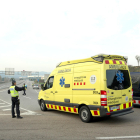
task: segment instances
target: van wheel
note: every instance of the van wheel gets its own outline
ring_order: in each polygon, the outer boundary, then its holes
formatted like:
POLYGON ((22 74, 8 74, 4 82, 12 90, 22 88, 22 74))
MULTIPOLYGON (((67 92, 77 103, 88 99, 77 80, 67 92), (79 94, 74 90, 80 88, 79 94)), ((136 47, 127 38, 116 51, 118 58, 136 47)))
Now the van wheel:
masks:
POLYGON ((88 107, 84 106, 80 108, 79 115, 82 121, 87 123, 91 121, 92 117, 90 110, 89 111, 88 107))
POLYGON ((40 107, 42 111, 46 111, 47 110, 44 100, 41 100, 40 107))

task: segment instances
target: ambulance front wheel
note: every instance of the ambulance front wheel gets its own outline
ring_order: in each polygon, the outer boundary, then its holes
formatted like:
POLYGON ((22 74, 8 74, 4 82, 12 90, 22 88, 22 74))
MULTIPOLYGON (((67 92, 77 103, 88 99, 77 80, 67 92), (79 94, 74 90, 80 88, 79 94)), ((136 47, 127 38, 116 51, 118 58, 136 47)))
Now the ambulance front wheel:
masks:
POLYGON ((41 100, 40 107, 42 111, 46 111, 47 110, 44 100, 41 100))
POLYGON ((79 115, 82 121, 87 123, 91 121, 92 117, 90 110, 89 111, 88 107, 84 106, 80 108, 79 115))

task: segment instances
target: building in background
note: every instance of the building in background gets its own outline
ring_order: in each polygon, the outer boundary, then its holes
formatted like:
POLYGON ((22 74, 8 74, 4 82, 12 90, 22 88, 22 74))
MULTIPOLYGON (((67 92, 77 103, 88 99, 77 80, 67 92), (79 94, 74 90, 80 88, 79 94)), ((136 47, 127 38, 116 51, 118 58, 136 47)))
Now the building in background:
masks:
POLYGON ((37 77, 39 76, 28 76, 28 78, 30 81, 34 81, 39 79, 39 80, 43 77, 41 76, 37 77))

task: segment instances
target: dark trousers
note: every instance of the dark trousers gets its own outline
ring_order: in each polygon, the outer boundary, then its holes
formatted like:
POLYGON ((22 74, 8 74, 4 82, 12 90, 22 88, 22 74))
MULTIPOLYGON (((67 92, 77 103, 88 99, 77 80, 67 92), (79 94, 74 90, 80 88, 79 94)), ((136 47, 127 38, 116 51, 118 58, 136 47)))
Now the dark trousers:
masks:
POLYGON ((25 90, 24 91, 23 95, 26 95, 25 90))
POLYGON ((15 112, 14 109, 16 105, 16 109, 17 117, 21 116, 20 115, 19 104, 19 101, 17 97, 13 97, 11 98, 12 102, 12 117, 15 116, 15 112))

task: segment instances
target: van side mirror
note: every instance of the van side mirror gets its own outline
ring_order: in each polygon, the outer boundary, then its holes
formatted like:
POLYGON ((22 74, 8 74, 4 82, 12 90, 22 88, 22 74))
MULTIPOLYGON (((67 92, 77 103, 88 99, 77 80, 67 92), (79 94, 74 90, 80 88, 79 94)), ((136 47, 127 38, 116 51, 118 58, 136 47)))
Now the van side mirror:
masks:
POLYGON ((44 90, 44 84, 41 84, 41 89, 44 90))

